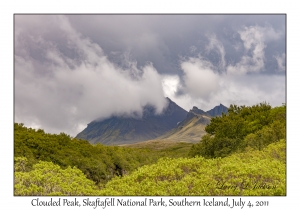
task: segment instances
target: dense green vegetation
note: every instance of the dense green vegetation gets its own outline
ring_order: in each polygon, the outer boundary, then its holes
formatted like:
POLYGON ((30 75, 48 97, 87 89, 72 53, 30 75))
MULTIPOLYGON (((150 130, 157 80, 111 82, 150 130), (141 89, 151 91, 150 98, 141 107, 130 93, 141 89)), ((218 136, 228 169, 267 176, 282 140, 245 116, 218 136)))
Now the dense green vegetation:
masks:
POLYGON ((212 118, 211 123, 206 126, 205 130, 207 133, 198 144, 194 144, 190 152, 190 156, 200 155, 207 158, 224 157, 236 152, 244 151, 251 148, 261 150, 269 144, 286 138, 286 108, 285 104, 280 107, 271 108, 271 106, 265 103, 261 103, 251 107, 231 105, 226 115, 224 114, 220 117, 212 118))
POLYGON ((114 176, 122 176, 143 165, 154 163, 161 157, 182 157, 187 156, 188 149, 191 147, 191 144, 182 143, 172 144, 172 146, 158 150, 151 147, 135 148, 115 146, 105 146, 101 144, 92 145, 88 141, 75 139, 63 133, 58 135, 54 134, 46 134, 42 129, 36 130, 31 128, 27 128, 22 124, 15 123, 14 128, 15 135, 14 144, 14 157, 27 157, 27 171, 31 170, 34 164, 36 164, 39 160, 51 162, 58 165, 64 169, 69 166, 73 167, 75 166, 85 174, 87 178, 92 180, 97 184, 101 184, 106 182, 114 176), (183 149, 184 152, 178 152, 183 149))
POLYGON ((88 179, 84 176, 83 172, 75 167, 71 168, 69 165, 66 169, 61 169, 61 167, 50 162, 40 161, 34 165, 31 171, 26 172, 26 167, 27 159, 23 157, 24 158, 15 158, 15 177, 14 181, 15 185, 15 195, 38 195, 36 196, 45 195, 66 195, 70 196, 77 195, 94 195, 98 194, 97 188, 94 183, 94 182, 88 179))
POLYGON ((22 124, 14 123, 14 154, 15 158, 14 173, 15 182, 14 191, 15 195, 286 195, 286 189, 286 105, 273 108, 266 103, 262 103, 251 107, 230 105, 228 114, 213 118, 206 128, 207 135, 203 136, 200 142, 194 145, 182 142, 152 141, 132 145, 116 146, 105 146, 100 144, 92 145, 88 141, 75 139, 63 133, 59 134, 48 134, 41 130, 27 128, 22 124))
POLYGON ((111 195, 153 196, 158 195, 209 195, 213 196, 218 195, 286 195, 286 143, 284 139, 268 146, 261 151, 256 150, 243 153, 235 154, 225 158, 206 159, 202 157, 190 158, 164 158, 159 160, 156 164, 148 165, 139 168, 129 175, 121 177, 117 176, 107 183, 101 190, 95 186, 93 182, 85 177, 83 173, 75 167, 69 167, 63 170, 59 166, 49 162, 40 161, 33 166, 33 170, 26 172, 26 158, 15 158, 15 195, 111 195))
POLYGON ((107 183, 106 188, 100 191, 100 195, 127 195, 142 196, 169 195, 173 196, 186 195, 208 195, 212 196, 219 195, 286 195, 285 179, 286 175, 285 150, 285 140, 270 145, 261 151, 254 151, 232 155, 226 158, 206 159, 202 157, 173 159, 167 158, 161 159, 155 164, 141 167, 130 175, 121 178, 117 177, 107 183))

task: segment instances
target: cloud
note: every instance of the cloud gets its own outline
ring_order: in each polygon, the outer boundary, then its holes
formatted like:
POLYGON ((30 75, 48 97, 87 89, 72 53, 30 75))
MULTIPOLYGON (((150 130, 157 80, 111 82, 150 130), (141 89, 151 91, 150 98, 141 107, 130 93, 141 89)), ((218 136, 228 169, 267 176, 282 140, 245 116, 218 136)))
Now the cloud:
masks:
POLYGON ((225 54, 225 50, 223 44, 217 39, 215 34, 207 35, 208 39, 209 37, 209 43, 206 47, 207 52, 211 52, 212 50, 216 50, 219 55, 220 59, 218 66, 220 70, 224 71, 226 66, 225 54))
POLYGON ((219 84, 219 78, 218 74, 213 71, 213 66, 210 62, 205 60, 201 57, 197 57, 199 58, 189 58, 187 61, 183 61, 181 64, 182 71, 184 72, 183 80, 184 82, 184 86, 183 88, 184 92, 188 92, 192 97, 198 98, 200 97, 204 99, 208 99, 211 94, 217 91, 219 87, 218 82, 219 84))
POLYGON ((285 103, 285 76, 281 75, 253 74, 249 75, 245 74, 244 75, 240 74, 236 75, 215 73, 212 69, 213 67, 207 68, 209 67, 203 68, 199 63, 203 62, 198 58, 191 58, 184 62, 183 68, 187 70, 182 83, 178 77, 164 77, 163 81, 164 87, 164 91, 168 97, 175 101, 179 105, 185 109, 188 110, 195 106, 206 111, 221 103, 227 107, 231 104, 246 105, 250 106, 265 101, 273 106, 279 106, 283 103, 285 103), (184 90, 182 94, 177 94, 179 90, 184 90))
POLYGON ((280 38, 281 34, 274 31, 274 30, 271 26, 267 25, 266 27, 257 26, 253 26, 245 27, 241 30, 239 32, 240 37, 243 42, 243 44, 245 51, 245 55, 242 56, 239 62, 234 65, 229 65, 227 68, 227 72, 230 74, 236 74, 257 73, 265 70, 264 59, 265 61, 265 54, 264 50, 266 47, 266 42, 277 40, 280 38))
POLYGON ((276 59, 278 67, 278 70, 276 71, 283 72, 284 72, 286 67, 285 66, 285 53, 282 53, 281 56, 277 55, 273 57, 276 59))
POLYGON ((161 111, 165 105, 165 95, 187 110, 194 106, 207 110, 221 103, 228 106, 232 103, 251 105, 265 100, 273 105, 280 105, 285 99, 285 78, 282 73, 285 68, 285 15, 279 15, 167 15, 68 15, 64 16, 52 15, 15 15, 15 121, 24 123, 28 126, 40 127, 49 132, 64 132, 75 135, 85 127, 87 123, 97 118, 103 119, 112 115, 119 115, 140 112, 143 105, 151 104, 157 107, 157 112, 161 111))
POLYGON ((285 77, 281 75, 272 75, 272 76, 264 74, 263 75, 255 74, 249 75, 234 75, 236 76, 228 75, 224 75, 221 80, 220 91, 215 94, 211 101, 215 101, 221 103, 243 105, 251 105, 259 103, 265 101, 269 103, 273 106, 278 106, 285 102, 285 77))
MULTIPOLYGON (((45 36, 32 34, 24 28, 16 36, 17 43, 16 48, 18 52, 15 56, 15 109, 16 121, 25 123, 25 125, 46 128, 47 132, 54 132, 68 131, 69 134, 75 135, 89 122, 97 118, 106 118, 112 115, 132 114, 134 112, 142 113, 142 107, 149 103, 155 106, 157 113, 160 113, 166 105, 166 101, 164 95, 161 83, 161 77, 151 63, 139 68, 131 60, 125 61, 132 64, 125 69, 120 67, 109 61, 102 49, 99 45, 88 38, 83 36, 71 26, 67 18, 60 16, 54 16, 52 22, 57 28, 61 35, 61 40, 56 40, 49 38, 45 39, 45 36), (62 46, 70 51, 70 55, 61 49, 62 46)), ((40 24, 40 31, 47 30, 47 26, 42 27, 40 24)))
POLYGON ((136 61, 139 67, 144 66, 150 60, 159 73, 164 74, 182 74, 178 56, 185 56, 189 55, 196 56, 194 49, 197 49, 197 53, 205 54, 208 43, 207 34, 214 34, 215 36, 223 46, 225 53, 225 60, 222 60, 216 45, 205 57, 215 64, 218 63, 220 69, 225 62, 234 66, 241 58, 244 48, 243 42, 238 31, 243 31, 247 27, 254 27, 267 28, 265 36, 267 54, 265 50, 265 58, 272 59, 271 64, 265 65, 265 73, 270 73, 277 61, 268 56, 274 52, 280 54, 285 51, 284 44, 285 15, 79 15, 67 15, 68 18, 73 28, 80 32, 84 37, 88 37, 96 43, 98 43, 111 61, 115 56, 109 52, 120 52, 121 54, 126 51, 130 52, 132 59, 136 61), (240 50, 236 51, 233 46, 240 47, 240 50), (277 42, 273 42, 278 37, 277 42))
MULTIPOLYGON (((281 105, 285 100, 285 77, 281 75, 255 74, 246 74, 249 73, 259 73, 264 67, 264 50, 267 42, 279 39, 280 34, 275 32, 270 26, 264 28, 256 26, 245 27, 245 28, 239 32, 245 49, 245 54, 241 56, 241 60, 234 65, 230 64, 226 66, 226 62, 225 57, 226 53, 223 44, 218 40, 214 34, 208 36, 209 42, 206 46, 206 55, 212 51, 216 51, 219 55, 220 62, 215 64, 206 59, 199 54, 198 57, 190 57, 181 62, 181 68, 184 74, 181 80, 175 77, 166 79, 169 88, 164 88, 165 93, 167 91, 170 98, 178 102, 178 104, 187 109, 195 105, 202 109, 207 110, 221 103, 229 106, 230 104, 247 105, 251 105, 265 101, 274 105, 281 105), (217 70, 227 69, 227 72, 217 70)), ((280 56, 275 56, 278 63, 279 68, 283 70, 284 53, 280 56)))
POLYGON ((178 75, 162 75, 162 83, 163 91, 166 97, 168 97, 172 99, 177 93, 180 87, 180 79, 178 75))
POLYGON ((189 49, 190 53, 192 53, 192 54, 196 52, 197 48, 196 46, 190 46, 189 49))

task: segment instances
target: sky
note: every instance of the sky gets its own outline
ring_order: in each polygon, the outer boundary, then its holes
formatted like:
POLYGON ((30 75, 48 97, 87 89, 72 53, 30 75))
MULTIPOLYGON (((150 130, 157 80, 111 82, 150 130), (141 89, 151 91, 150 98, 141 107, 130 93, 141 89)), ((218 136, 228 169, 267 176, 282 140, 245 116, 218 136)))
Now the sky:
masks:
POLYGON ((156 107, 157 115, 168 105, 164 97, 168 97, 187 111, 194 106, 206 111, 220 104, 227 106, 233 104, 250 106, 264 101, 273 106, 279 106, 286 102, 286 15, 193 15, 14 15, 14 121, 35 128, 41 128, 50 133, 58 133, 62 132, 75 136, 86 127, 88 123, 96 119, 104 119, 114 115, 130 114, 137 112, 141 113, 143 106, 150 104, 156 107))

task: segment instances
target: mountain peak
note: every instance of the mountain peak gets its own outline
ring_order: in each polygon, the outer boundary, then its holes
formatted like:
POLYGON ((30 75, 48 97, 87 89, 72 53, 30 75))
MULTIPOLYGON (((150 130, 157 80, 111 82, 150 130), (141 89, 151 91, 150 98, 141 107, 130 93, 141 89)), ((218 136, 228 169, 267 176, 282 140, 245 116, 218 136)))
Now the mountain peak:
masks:
POLYGON ((117 116, 112 117, 101 121, 93 121, 93 123, 88 124, 87 128, 86 128, 75 137, 78 138, 85 139, 92 143, 113 144, 122 144, 133 143, 153 139, 159 136, 176 127, 178 122, 184 120, 187 114, 187 111, 178 106, 178 105, 168 98, 166 98, 169 102, 167 107, 163 111, 161 114, 155 115, 155 108, 151 105, 146 105, 143 109, 143 114, 142 118, 135 118, 131 116, 126 117, 126 116, 121 117, 117 116))
POLYGON ((208 114, 204 111, 200 109, 195 106, 193 106, 193 108, 189 111, 195 114, 206 115, 208 114))
POLYGON ((193 106, 192 110, 198 110, 198 107, 194 106, 193 106))
POLYGON ((228 112, 228 108, 222 104, 221 105, 221 102, 219 106, 216 106, 212 109, 206 112, 207 113, 213 117, 217 116, 221 116, 223 114, 221 113, 227 114, 228 112))

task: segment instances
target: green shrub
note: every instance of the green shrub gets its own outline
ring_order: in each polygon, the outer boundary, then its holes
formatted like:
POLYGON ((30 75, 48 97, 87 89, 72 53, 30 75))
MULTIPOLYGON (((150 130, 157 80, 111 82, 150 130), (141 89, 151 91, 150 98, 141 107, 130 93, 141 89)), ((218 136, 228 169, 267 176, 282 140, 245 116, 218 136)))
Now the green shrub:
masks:
POLYGON ((108 182, 105 188, 100 191, 100 195, 120 195, 143 196, 167 195, 171 196, 204 195, 214 196, 221 195, 237 195, 241 196, 256 195, 286 195, 286 186, 285 141, 281 141, 271 144, 266 148, 261 151, 252 151, 244 153, 235 154, 225 158, 207 159, 202 157, 173 159, 167 158, 161 159, 155 164, 141 167, 131 174, 122 178, 117 177, 108 182))
MULTIPOLYGON (((86 178, 82 171, 81 171, 75 167, 68 167, 65 169, 61 169, 60 166, 54 164, 50 162, 38 161, 40 162, 33 166, 33 170, 26 172, 18 170, 20 168, 20 164, 15 164, 14 194, 17 195, 29 196, 32 195, 38 196, 47 195, 64 195, 68 196, 83 195, 98 195, 94 182, 86 178)), ((24 160, 27 158, 21 158, 24 160)))

